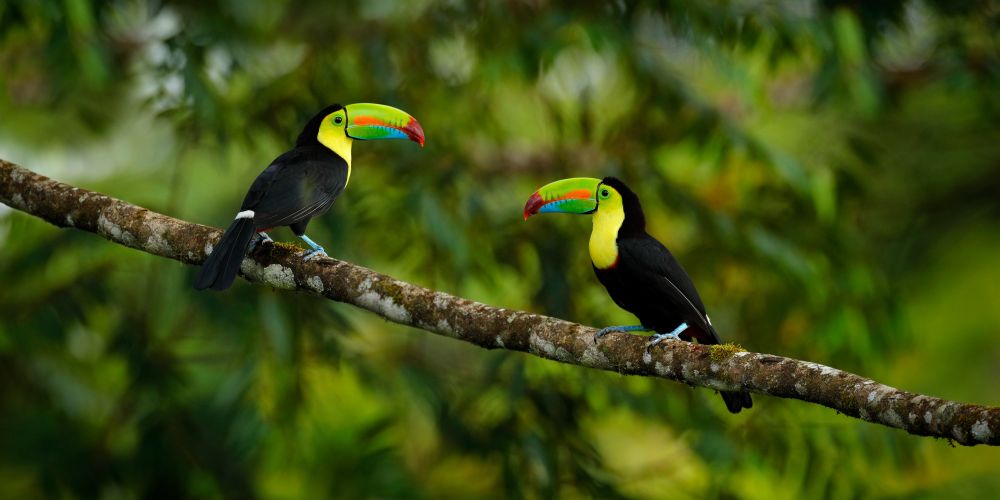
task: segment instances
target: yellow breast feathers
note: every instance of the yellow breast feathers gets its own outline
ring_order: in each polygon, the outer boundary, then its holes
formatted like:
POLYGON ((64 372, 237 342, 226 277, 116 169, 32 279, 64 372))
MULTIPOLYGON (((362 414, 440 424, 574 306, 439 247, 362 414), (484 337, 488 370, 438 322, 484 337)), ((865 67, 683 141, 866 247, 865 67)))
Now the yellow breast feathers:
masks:
POLYGON ((331 124, 329 119, 324 119, 323 123, 320 128, 317 138, 319 142, 342 158, 346 162, 348 169, 345 185, 349 182, 351 171, 352 147, 353 139, 346 135, 343 127, 338 127, 331 124))
POLYGON ((606 269, 611 267, 618 261, 618 247, 616 242, 619 230, 624 221, 625 215, 622 205, 602 204, 594 214, 593 219, 593 228, 589 243, 589 251, 593 264, 599 269, 606 269))

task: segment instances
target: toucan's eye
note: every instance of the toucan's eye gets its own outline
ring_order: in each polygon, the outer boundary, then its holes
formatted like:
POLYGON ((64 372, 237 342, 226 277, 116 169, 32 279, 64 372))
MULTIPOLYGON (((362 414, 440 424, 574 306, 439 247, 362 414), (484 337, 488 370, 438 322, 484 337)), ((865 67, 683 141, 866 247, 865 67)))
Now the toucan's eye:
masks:
POLYGON ((335 116, 333 120, 334 123, 338 125, 342 123, 343 121, 343 117, 341 116, 335 116))
POLYGON ((606 189, 602 189, 600 193, 600 195, 601 197, 606 199, 609 195, 609 191, 606 189))

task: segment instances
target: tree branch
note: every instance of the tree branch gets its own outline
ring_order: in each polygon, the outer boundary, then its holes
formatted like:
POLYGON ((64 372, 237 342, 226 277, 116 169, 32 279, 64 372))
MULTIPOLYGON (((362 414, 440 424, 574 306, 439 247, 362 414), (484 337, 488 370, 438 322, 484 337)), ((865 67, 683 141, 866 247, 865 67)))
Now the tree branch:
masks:
MULTIPOLYGON (((302 291, 366 309, 391 321, 464 341, 489 349, 499 348, 530 353, 547 359, 626 374, 657 377, 718 390, 744 390, 819 404, 860 419, 905 430, 913 435, 943 437, 964 445, 1000 445, 1000 408, 954 402, 902 391, 836 368, 774 355, 745 352, 723 346, 710 347, 686 342, 667 342, 647 353, 643 337, 613 333, 595 345, 592 328, 537 314, 494 307, 413 285, 353 264, 328 258, 303 262, 300 252, 277 245, 266 245, 242 262, 242 272, 248 280, 277 288, 302 291)), ((176 219, 97 193, 58 182, 0 159, 0 202, 62 227, 71 227, 98 234, 113 242, 152 254, 194 265, 201 264, 221 234, 220 230, 176 219)))

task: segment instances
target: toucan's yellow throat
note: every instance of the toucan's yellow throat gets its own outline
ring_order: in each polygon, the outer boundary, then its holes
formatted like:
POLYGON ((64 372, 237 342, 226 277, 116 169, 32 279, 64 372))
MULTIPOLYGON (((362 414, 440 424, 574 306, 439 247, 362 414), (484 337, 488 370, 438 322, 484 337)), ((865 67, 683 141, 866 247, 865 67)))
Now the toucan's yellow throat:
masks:
POLYGON ((625 213, 621 196, 614 188, 602 184, 598 190, 598 206, 593 215, 593 227, 589 242, 589 252, 594 266, 599 269, 607 269, 615 266, 619 258, 617 240, 619 231, 625 220, 625 213))
POLYGON ((342 158, 346 163, 348 167, 348 182, 350 177, 352 154, 351 156, 353 139, 347 135, 345 128, 347 120, 346 109, 342 108, 335 112, 328 114, 322 121, 317 134, 317 139, 321 144, 329 149, 342 158))

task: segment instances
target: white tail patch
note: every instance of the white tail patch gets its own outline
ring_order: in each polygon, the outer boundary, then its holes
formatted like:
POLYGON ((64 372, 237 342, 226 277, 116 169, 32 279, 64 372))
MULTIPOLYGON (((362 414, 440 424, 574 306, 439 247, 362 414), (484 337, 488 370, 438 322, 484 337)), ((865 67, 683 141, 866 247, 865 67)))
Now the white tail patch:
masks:
POLYGON ((252 210, 245 210, 247 211, 242 211, 237 214, 235 218, 236 220, 241 219, 252 219, 256 213, 252 210))

